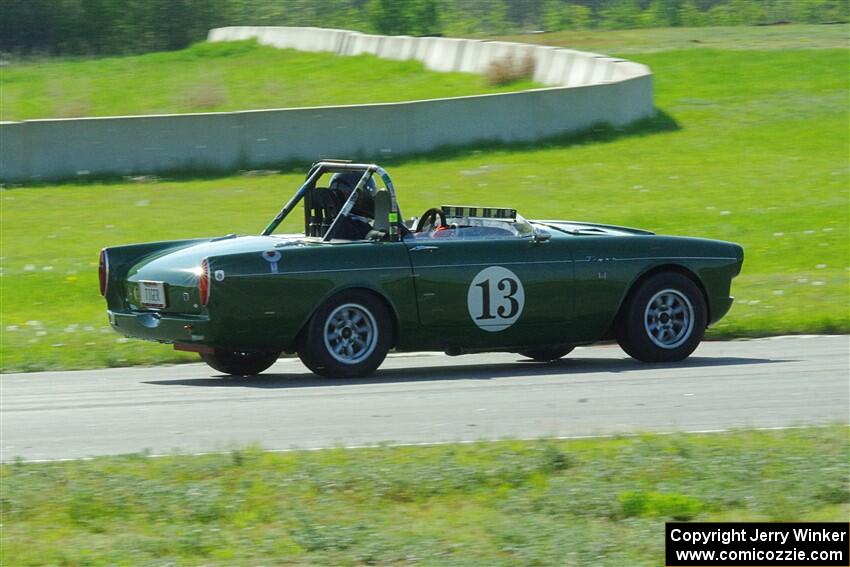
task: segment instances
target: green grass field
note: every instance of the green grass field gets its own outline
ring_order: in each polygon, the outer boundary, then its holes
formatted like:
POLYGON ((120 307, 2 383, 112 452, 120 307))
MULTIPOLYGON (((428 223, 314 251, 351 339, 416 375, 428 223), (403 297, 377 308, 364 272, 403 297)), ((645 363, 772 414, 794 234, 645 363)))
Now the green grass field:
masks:
POLYGON ((137 455, 48 464, 11 464, 0 466, 0 499, 3 521, 0 543, 3 565, 363 565, 566 565, 633 566, 662 564, 665 521, 846 521, 850 508, 847 467, 850 457, 847 426, 796 430, 556 441, 507 441, 446 446, 273 453, 248 448, 221 455, 154 458, 137 455))
MULTIPOLYGON (((461 202, 515 206, 528 218, 566 218, 633 225, 664 233, 733 240, 745 246, 745 269, 733 284, 736 306, 708 335, 715 338, 797 333, 850 332, 848 313, 850 169, 848 165, 848 85, 846 49, 783 49, 738 51, 701 48, 632 55, 655 72, 656 104, 666 116, 627 132, 602 129, 583 138, 555 140, 534 145, 449 150, 422 157, 385 162, 396 183, 403 212, 409 217, 437 204, 461 202)), ((5 371, 129 365, 196 359, 163 346, 119 338, 106 325, 105 307, 97 292, 96 261, 100 247, 134 242, 230 233, 258 234, 303 177, 303 172, 267 176, 239 175, 219 178, 76 183, 8 188, 0 192, 3 220, 0 230, 1 368, 5 371)))
POLYGON ((530 81, 519 81, 503 86, 490 86, 482 76, 462 73, 438 73, 425 70, 421 62, 384 60, 373 56, 339 57, 326 53, 308 53, 261 46, 252 41, 201 44, 180 51, 101 59, 22 61, 3 68, 0 79, 0 120, 222 111, 399 101, 512 91, 537 86, 530 81))
POLYGON ((800 25, 697 27, 691 28, 681 27, 650 29, 633 29, 604 31, 594 30, 575 30, 550 33, 514 35, 499 37, 500 40, 568 47, 581 50, 604 53, 629 54, 704 48, 738 51, 743 50, 826 49, 843 49, 847 47, 850 28, 846 23, 823 25, 800 25))

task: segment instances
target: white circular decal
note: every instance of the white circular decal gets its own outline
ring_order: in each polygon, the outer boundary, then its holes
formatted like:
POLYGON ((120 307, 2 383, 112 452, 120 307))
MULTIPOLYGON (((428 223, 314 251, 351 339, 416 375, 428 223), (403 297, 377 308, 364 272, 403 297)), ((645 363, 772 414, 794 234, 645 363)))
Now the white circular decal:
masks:
POLYGON ((263 256, 269 263, 274 263, 280 260, 281 256, 280 252, 276 250, 271 250, 263 252, 263 256))
POLYGON ((473 279, 469 286, 467 300, 469 314, 476 325, 483 330, 491 332, 501 331, 513 325, 521 316, 524 306, 524 289, 521 281, 512 271, 500 266, 493 266, 481 270, 473 279))

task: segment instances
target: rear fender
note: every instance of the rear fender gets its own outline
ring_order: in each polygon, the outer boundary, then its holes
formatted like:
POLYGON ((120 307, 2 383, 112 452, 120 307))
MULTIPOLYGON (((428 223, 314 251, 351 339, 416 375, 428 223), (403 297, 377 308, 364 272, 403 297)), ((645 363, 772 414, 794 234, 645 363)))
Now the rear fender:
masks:
POLYGON ((293 344, 289 346, 288 350, 294 350, 304 333, 309 322, 316 310, 332 298, 343 293, 353 291, 362 291, 370 294, 383 303, 388 312, 393 326, 392 333, 393 337, 392 341, 391 348, 397 345, 399 336, 400 316, 396 307, 389 297, 374 285, 366 283, 352 283, 352 284, 337 288, 320 299, 313 307, 306 318, 302 321, 293 344))
POLYGON ((207 238, 165 241, 104 248, 108 267, 106 299, 109 310, 125 309, 124 301, 125 293, 123 285, 129 271, 134 265, 147 257, 154 255, 172 251, 211 240, 207 238))

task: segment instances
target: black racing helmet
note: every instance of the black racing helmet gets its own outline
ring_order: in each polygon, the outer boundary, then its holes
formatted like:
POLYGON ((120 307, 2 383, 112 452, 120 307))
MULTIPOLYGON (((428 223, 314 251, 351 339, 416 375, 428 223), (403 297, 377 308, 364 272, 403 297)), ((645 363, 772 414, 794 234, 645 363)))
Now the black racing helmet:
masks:
MULTIPOLYGON (((343 204, 347 200, 350 195, 363 175, 363 172, 352 171, 335 173, 331 178, 329 185, 330 190, 336 192, 343 204)), ((356 215, 362 216, 370 218, 374 218, 374 200, 366 193, 361 193, 355 202, 351 212, 356 215)), ((370 192, 374 192, 378 189, 374 180, 371 176, 366 183, 366 189, 370 192)))

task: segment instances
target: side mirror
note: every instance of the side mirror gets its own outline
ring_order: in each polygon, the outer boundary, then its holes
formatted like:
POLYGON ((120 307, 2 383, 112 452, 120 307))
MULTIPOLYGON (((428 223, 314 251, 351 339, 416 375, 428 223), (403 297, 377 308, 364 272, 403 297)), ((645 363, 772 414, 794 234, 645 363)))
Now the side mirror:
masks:
POLYGON ((533 236, 533 243, 537 244, 541 244, 547 242, 551 239, 551 233, 543 229, 535 228, 533 236))

